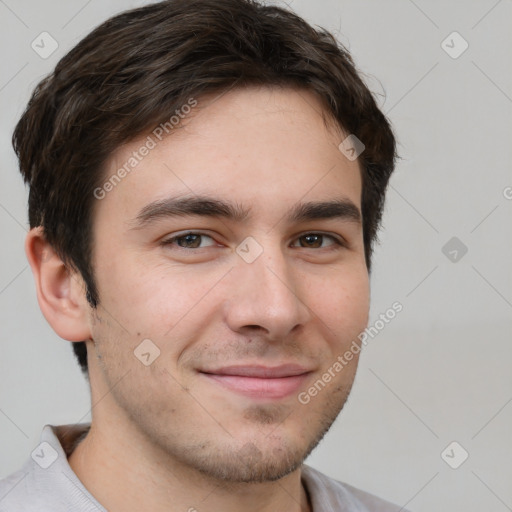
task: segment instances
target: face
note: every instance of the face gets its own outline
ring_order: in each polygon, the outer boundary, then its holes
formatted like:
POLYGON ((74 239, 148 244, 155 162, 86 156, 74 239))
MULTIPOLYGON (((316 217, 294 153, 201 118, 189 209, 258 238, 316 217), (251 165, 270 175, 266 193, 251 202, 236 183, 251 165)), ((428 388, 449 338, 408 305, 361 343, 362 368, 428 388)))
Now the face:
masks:
POLYGON ((160 141, 153 132, 149 151, 139 149, 148 142, 147 134, 115 152, 104 174, 107 179, 138 153, 136 166, 94 205, 94 267, 101 305, 89 317, 94 353, 89 365, 94 399, 107 393, 108 415, 93 420, 115 422, 118 428, 137 433, 154 452, 215 478, 237 482, 277 480, 297 468, 331 425, 348 397, 357 365, 357 353, 346 365, 336 364, 368 323, 369 289, 360 217, 361 178, 358 161, 349 161, 337 147, 347 134, 324 124, 321 104, 312 93, 290 89, 250 88, 231 91, 216 99, 204 97, 170 134, 160 141))

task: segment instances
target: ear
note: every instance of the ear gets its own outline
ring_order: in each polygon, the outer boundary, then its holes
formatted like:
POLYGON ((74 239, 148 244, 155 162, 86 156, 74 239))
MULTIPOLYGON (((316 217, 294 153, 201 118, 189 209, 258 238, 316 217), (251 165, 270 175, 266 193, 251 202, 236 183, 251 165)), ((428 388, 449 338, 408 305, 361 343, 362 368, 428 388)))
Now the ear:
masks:
POLYGON ((50 325, 61 338, 74 342, 91 339, 91 332, 89 327, 88 314, 90 307, 86 299, 85 284, 78 273, 69 271, 63 262, 46 240, 41 226, 30 230, 25 241, 25 251, 34 276, 39 306, 44 316, 50 325))

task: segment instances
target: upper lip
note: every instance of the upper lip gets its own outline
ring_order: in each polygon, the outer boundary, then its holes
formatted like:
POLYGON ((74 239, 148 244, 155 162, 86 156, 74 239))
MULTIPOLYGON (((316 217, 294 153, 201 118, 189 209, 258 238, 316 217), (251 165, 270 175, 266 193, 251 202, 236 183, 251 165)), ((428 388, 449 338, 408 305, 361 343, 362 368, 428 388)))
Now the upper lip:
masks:
POLYGON ((300 375, 311 372, 306 368, 296 364, 285 364, 277 366, 271 367, 259 365, 239 365, 227 366, 215 369, 201 370, 201 373, 219 375, 248 377, 259 378, 281 378, 300 375))

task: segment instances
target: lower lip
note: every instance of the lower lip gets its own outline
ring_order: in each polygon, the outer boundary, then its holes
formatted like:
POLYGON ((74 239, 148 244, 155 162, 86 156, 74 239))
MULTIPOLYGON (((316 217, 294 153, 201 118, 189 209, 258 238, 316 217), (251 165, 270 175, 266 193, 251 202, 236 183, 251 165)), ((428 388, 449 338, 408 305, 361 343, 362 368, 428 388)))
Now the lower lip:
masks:
POLYGON ((260 378, 240 376, 207 374, 203 374, 210 380, 212 380, 226 388, 237 393, 253 398, 268 399, 279 399, 284 398, 298 391, 304 383, 309 374, 304 374, 279 378, 260 378))

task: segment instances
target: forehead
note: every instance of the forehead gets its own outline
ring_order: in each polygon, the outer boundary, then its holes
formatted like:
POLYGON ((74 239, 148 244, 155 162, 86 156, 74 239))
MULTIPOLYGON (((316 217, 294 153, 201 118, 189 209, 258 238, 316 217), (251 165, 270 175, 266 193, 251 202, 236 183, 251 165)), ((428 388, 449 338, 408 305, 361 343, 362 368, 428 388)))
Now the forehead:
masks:
POLYGON ((277 212, 282 204, 295 203, 301 199, 316 200, 339 198, 340 194, 359 205, 361 189, 360 169, 358 161, 349 161, 337 148, 346 135, 333 123, 326 122, 326 114, 319 99, 312 92, 287 88, 252 87, 232 90, 224 94, 204 96, 188 103, 195 107, 183 109, 180 116, 175 115, 165 130, 158 126, 117 150, 108 161, 105 169, 103 185, 110 181, 114 182, 97 206, 97 215, 131 217, 149 201, 177 195, 203 195, 230 198, 268 214, 277 212))

